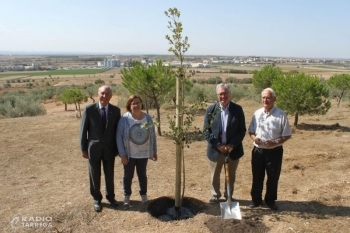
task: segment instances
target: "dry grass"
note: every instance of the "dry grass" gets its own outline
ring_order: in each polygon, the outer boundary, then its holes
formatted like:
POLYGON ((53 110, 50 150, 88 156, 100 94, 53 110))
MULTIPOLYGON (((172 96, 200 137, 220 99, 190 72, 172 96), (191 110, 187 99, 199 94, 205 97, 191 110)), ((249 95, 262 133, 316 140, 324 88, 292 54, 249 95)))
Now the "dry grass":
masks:
MULTIPOLYGON (((350 111, 349 105, 341 104, 340 108, 332 107, 326 116, 301 116, 299 129, 293 128, 293 138, 285 144, 284 162, 279 185, 279 212, 272 212, 265 208, 251 210, 246 207, 250 202, 251 173, 250 168, 250 153, 252 144, 248 136, 244 139, 245 156, 241 159, 238 168, 234 196, 239 200, 243 217, 241 222, 220 219, 220 206, 204 204, 205 208, 192 219, 170 222, 163 222, 152 217, 147 211, 147 206, 141 204, 137 189, 138 181, 135 176, 133 183, 132 207, 128 209, 119 208, 115 210, 105 205, 101 214, 93 211, 89 188, 87 161, 81 157, 78 141, 79 119, 75 118, 73 106, 68 107, 72 111, 64 111, 64 107, 55 103, 46 103, 47 115, 43 116, 12 119, 0 119, 0 167, 0 199, 1 203, 0 225, 4 232, 181 232, 227 232, 233 229, 237 232, 254 232, 265 229, 270 232, 348 232, 350 209, 350 162, 349 158, 350 144, 350 124, 348 118, 350 111), (23 227, 18 223, 14 229, 10 223, 16 216, 21 217, 52 217, 52 229, 23 227)), ((175 147, 172 141, 164 137, 158 137, 158 149, 159 161, 149 163, 148 168, 150 199, 166 196, 172 197, 174 193, 175 167, 175 147)), ((185 195, 206 203, 210 197, 209 186, 209 166, 205 154, 206 141, 192 143, 189 149, 185 149, 186 188, 185 195)), ((122 168, 119 158, 116 162, 115 181, 116 185, 115 190, 117 200, 121 201, 123 197, 122 188, 122 168)), ((247 126, 253 113, 260 105, 249 101, 239 102, 243 107, 246 115, 247 126)), ((167 130, 166 112, 163 112, 163 130, 167 130)), ((203 116, 198 116, 196 122, 197 126, 202 127, 203 116)), ((117 103, 115 96, 111 102, 117 103)))

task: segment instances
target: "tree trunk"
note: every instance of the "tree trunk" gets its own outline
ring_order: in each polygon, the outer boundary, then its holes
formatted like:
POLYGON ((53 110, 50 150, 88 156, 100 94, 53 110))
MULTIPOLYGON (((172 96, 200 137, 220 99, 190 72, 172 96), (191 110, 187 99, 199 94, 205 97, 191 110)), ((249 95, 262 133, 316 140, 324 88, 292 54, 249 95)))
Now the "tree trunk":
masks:
MULTIPOLYGON (((183 148, 184 141, 182 140, 184 136, 180 134, 178 137, 176 145, 176 170, 175 191, 175 209, 178 219, 180 215, 180 209, 182 204, 181 189, 181 163, 183 156, 183 152, 182 148, 183 148)), ((178 129, 183 127, 183 77, 180 73, 181 76, 177 78, 176 83, 176 105, 177 103, 176 110, 176 128, 178 129)))
MULTIPOLYGON (((147 97, 144 97, 145 102, 146 112, 148 115, 149 111, 149 107, 148 104, 149 106, 148 101, 147 97)), ((157 120, 159 120, 158 118, 157 120)))
POLYGON ((340 102, 343 96, 344 92, 344 89, 341 94, 337 99, 337 108, 339 108, 340 102))
POLYGON ((157 130, 159 136, 163 135, 161 133, 160 118, 160 106, 156 100, 157 119, 158 123, 157 130))
POLYGON ((78 102, 79 114, 79 118, 81 118, 81 111, 80 104, 78 102))
POLYGON ((294 126, 297 127, 298 121, 298 113, 295 114, 294 126))
POLYGON ((92 96, 88 97, 93 101, 94 104, 95 102, 95 101, 93 97, 92 96))
POLYGON ((64 103, 65 107, 65 111, 67 111, 67 103, 64 103))

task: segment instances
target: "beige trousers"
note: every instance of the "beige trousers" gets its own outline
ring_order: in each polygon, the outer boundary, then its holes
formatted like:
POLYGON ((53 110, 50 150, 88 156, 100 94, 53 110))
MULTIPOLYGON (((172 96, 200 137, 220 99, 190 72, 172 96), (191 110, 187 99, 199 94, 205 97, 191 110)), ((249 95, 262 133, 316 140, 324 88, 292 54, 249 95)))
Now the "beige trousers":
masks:
MULTIPOLYGON (((211 195, 219 199, 222 195, 220 189, 220 175, 225 163, 225 156, 221 153, 217 161, 218 162, 215 162, 209 161, 210 165, 211 179, 211 195)), ((229 158, 229 169, 230 183, 231 191, 230 196, 232 197, 234 189, 234 185, 236 174, 237 166, 238 168, 239 159, 235 160, 233 160, 229 158)), ((225 183, 224 187, 225 187, 224 193, 224 197, 227 198, 226 189, 226 180, 225 178, 225 183)))

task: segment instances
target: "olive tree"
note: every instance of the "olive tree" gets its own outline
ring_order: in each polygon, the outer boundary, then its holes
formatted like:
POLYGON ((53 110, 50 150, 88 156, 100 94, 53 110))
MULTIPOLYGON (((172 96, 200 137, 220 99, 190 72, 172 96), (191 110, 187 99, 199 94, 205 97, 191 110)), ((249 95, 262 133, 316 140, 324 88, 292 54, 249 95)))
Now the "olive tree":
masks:
POLYGON ((166 35, 166 38, 170 45, 168 51, 174 54, 177 59, 179 59, 179 65, 175 71, 176 77, 176 108, 175 117, 173 118, 168 117, 170 124, 170 130, 171 128, 170 136, 174 139, 176 146, 175 195, 175 207, 176 217, 179 218, 185 186, 185 173, 181 177, 182 163, 184 163, 184 146, 189 144, 193 138, 189 132, 189 130, 195 118, 195 106, 184 106, 184 99, 186 92, 186 82, 188 82, 190 76, 194 75, 194 71, 187 72, 187 68, 184 63, 184 55, 191 45, 188 42, 188 37, 183 38, 182 35, 183 28, 182 24, 179 20, 180 16, 180 11, 176 8, 169 8, 168 11, 165 11, 165 15, 170 19, 168 22, 168 29, 172 32, 172 36, 166 35), (183 178, 183 183, 182 196, 181 194, 181 178, 183 178))
POLYGON ((316 76, 311 75, 303 73, 297 74, 290 74, 280 75, 273 81, 272 88, 276 91, 277 99, 276 104, 288 114, 295 116, 294 122, 294 126, 297 126, 298 122, 299 115, 303 115, 307 114, 312 115, 321 115, 325 114, 330 109, 331 104, 328 98, 329 96, 329 91, 327 86, 316 76))
MULTIPOLYGON (((64 91, 60 97, 61 101, 65 104, 66 107, 66 104, 75 104, 75 107, 76 111, 79 111, 79 117, 81 117, 81 111, 80 104, 87 101, 87 96, 82 90, 74 88, 70 88, 65 90, 64 91)), ((65 106, 65 110, 67 110, 66 108, 65 106)))

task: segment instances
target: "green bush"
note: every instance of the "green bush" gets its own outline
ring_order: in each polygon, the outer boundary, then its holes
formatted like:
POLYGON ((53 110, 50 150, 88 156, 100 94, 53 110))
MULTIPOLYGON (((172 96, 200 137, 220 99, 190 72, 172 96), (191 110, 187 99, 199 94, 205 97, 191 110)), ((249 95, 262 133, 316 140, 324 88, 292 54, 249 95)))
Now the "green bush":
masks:
POLYGON ((252 78, 243 78, 243 79, 232 77, 230 77, 226 79, 226 83, 242 84, 251 84, 252 82, 252 78))
POLYGON ((205 88, 196 86, 192 88, 191 92, 186 96, 185 97, 185 101, 190 104, 192 104, 205 101, 207 98, 207 94, 205 88))
POLYGON ((245 74, 247 74, 250 73, 246 70, 239 70, 231 69, 227 72, 230 73, 245 74))
POLYGON ((32 96, 26 94, 24 95, 16 95, 15 93, 11 93, 9 94, 4 96, 0 98, 0 115, 3 115, 4 117, 11 118, 21 117, 28 116, 33 116, 42 115, 46 114, 46 111, 44 107, 41 103, 41 102, 36 99, 32 96))
POLYGON ((111 90, 112 88, 113 95, 118 95, 125 96, 129 97, 130 94, 128 90, 122 85, 113 85, 112 87, 111 85, 111 90))
POLYGON ((10 88, 11 86, 11 84, 9 83, 4 83, 3 86, 5 88, 10 88))
POLYGON ((206 80, 204 79, 198 79, 198 83, 201 84, 205 84, 206 82, 206 80))
POLYGON ((102 79, 97 79, 96 81, 95 79, 95 84, 100 85, 106 84, 105 83, 102 79))
POLYGON ((219 76, 215 77, 211 77, 207 79, 207 83, 210 84, 217 84, 222 83, 222 81, 221 77, 217 77, 219 76))

